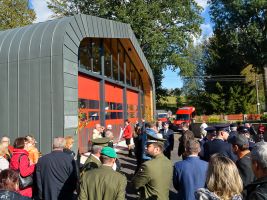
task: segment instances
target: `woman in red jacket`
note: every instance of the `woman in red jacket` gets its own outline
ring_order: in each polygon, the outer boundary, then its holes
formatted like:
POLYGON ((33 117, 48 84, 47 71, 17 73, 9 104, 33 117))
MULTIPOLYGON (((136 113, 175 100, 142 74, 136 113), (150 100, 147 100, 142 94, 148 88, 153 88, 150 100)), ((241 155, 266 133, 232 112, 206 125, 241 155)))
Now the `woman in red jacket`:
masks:
POLYGON ((130 158, 132 155, 132 149, 131 144, 132 132, 130 124, 130 122, 127 118, 127 120, 125 120, 125 125, 123 135, 124 139, 125 137, 126 144, 128 147, 129 154, 128 154, 130 158))
MULTIPOLYGON (((12 157, 10 163, 10 168, 14 170, 19 171, 21 176, 24 177, 25 177, 29 176, 33 174, 35 169, 35 164, 31 164, 28 157, 28 146, 29 146, 27 141, 26 138, 22 137, 18 137, 20 138, 15 139, 14 144, 14 148, 12 157)), ((19 189, 18 192, 23 196, 32 197, 33 186, 29 186, 24 189, 19 189)))

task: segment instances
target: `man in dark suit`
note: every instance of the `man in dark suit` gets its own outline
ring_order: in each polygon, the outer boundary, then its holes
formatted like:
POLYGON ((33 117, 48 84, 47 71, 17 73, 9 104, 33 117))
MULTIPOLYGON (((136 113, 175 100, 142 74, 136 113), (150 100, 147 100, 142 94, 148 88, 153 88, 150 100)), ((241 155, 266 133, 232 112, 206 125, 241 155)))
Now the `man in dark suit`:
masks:
POLYGON ((178 155, 178 156, 182 156, 183 159, 187 158, 186 157, 185 152, 185 148, 187 141, 191 140, 189 139, 194 139, 194 134, 193 132, 189 130, 189 124, 186 122, 182 122, 181 126, 183 131, 182 134, 183 135, 179 138, 178 155))
POLYGON ((167 158, 171 159, 171 151, 173 150, 174 142, 174 134, 172 130, 170 128, 169 130, 169 125, 168 123, 164 123, 163 129, 161 129, 160 133, 162 134, 164 139, 166 139, 164 143, 164 149, 163 153, 167 158))
POLYGON ((208 164, 207 162, 202 160, 198 157, 198 153, 200 152, 200 145, 198 141, 194 139, 193 140, 189 140, 186 145, 186 154, 188 155, 184 160, 176 162, 174 166, 173 177, 173 184, 175 188, 178 192, 178 198, 176 199, 191 200, 195 199, 194 192, 199 188, 203 188, 205 185, 206 178, 206 174, 208 169, 208 164))
POLYGON ((76 187, 77 181, 76 163, 72 156, 63 152, 63 149, 65 145, 65 139, 61 137, 55 137, 53 143, 53 150, 50 154, 45 155, 39 159, 36 168, 36 175, 39 199, 60 200, 72 200, 74 191, 76 187))
POLYGON ((204 144, 204 160, 209 161, 210 158, 213 154, 218 153, 223 155, 229 158, 234 161, 238 160, 237 159, 236 154, 235 156, 232 150, 232 145, 226 142, 228 138, 230 130, 229 129, 229 125, 227 124, 222 124, 220 125, 216 125, 215 127, 216 131, 216 135, 215 139, 204 144))

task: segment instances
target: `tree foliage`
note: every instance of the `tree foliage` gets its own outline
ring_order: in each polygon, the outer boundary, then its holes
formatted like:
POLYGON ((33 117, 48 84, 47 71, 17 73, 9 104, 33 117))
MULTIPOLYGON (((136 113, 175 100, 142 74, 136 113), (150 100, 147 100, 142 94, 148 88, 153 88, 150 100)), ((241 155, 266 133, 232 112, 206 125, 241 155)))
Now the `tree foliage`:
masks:
MULTIPOLYGON (((266 74, 267 66, 267 11, 267 0, 234 0, 230 1, 222 0, 209 0, 211 18, 214 24, 214 37, 210 40, 207 73, 210 74, 227 74, 240 75, 241 71, 248 66, 252 66, 254 72, 264 75, 262 77, 265 82, 265 93, 267 86, 266 74)), ((235 93, 240 92, 240 97, 238 97, 241 102, 241 97, 247 96, 247 104, 256 104, 255 99, 255 94, 248 92, 250 89, 255 91, 253 84, 248 82, 237 84, 237 82, 223 84, 227 94, 231 86, 235 93), (240 88, 235 88, 239 85, 240 88)), ((207 84, 205 88, 209 91, 214 89, 211 84, 207 84)), ((244 111, 247 110, 244 105, 244 111)), ((255 83, 255 79, 251 82, 255 83)), ((231 96, 227 95, 228 99, 231 96)))
MULTIPOLYGON (((193 92, 187 91, 189 94, 189 100, 196 102, 196 107, 206 114, 218 114, 223 113, 227 114, 236 113, 256 113, 256 93, 255 80, 263 70, 266 63, 266 38, 266 15, 267 1, 263 0, 244 0, 246 1, 236 0, 229 1, 223 0, 209 0, 211 18, 213 22, 213 27, 214 35, 202 45, 202 53, 199 54, 195 53, 192 59, 195 64, 195 76, 201 72, 198 82, 203 84, 205 88, 198 87, 191 87, 193 92)), ((260 100, 264 101, 264 89, 260 87, 260 100)), ((192 80, 191 78, 188 85, 192 85, 192 80)), ((259 83, 263 83, 262 78, 259 83)))
POLYGON ((162 95, 161 83, 163 78, 163 69, 170 67, 174 69, 180 68, 182 74, 186 74, 192 67, 192 63, 189 62, 188 57, 188 48, 192 42, 193 36, 200 34, 200 25, 202 21, 200 14, 201 9, 194 0, 164 0, 131 0, 127 1, 117 0, 50 0, 49 6, 57 16, 66 16, 81 13, 92 15, 108 19, 115 20, 130 24, 150 65, 153 71, 155 80, 157 99, 159 99, 162 95))
POLYGON ((24 26, 32 23, 35 19, 36 18, 35 13, 33 10, 28 9, 28 1, 26 0, 0 0, 0 30, 9 29, 24 26))

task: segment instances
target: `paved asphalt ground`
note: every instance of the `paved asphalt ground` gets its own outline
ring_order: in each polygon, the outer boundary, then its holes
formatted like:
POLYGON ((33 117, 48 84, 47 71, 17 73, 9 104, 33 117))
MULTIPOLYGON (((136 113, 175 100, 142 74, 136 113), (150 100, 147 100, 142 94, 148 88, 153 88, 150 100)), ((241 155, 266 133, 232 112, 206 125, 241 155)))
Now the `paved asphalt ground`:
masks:
MULTIPOLYGON (((134 171, 136 166, 136 162, 135 158, 129 158, 127 155, 127 151, 125 151, 125 148, 121 148, 119 147, 117 148, 122 149, 118 152, 118 156, 121 163, 122 173, 124 173, 127 178, 128 184, 127 183, 126 194, 126 199, 129 200, 133 200, 138 198, 136 191, 131 187, 131 182, 130 182, 134 174, 134 171)), ((175 134, 175 138, 174 151, 173 149, 171 158, 173 162, 174 163, 179 160, 181 160, 181 158, 177 156, 178 148, 178 139, 180 136, 179 134, 175 134)), ((173 187, 171 184, 170 191, 170 200, 172 200, 177 199, 177 192, 173 187)))

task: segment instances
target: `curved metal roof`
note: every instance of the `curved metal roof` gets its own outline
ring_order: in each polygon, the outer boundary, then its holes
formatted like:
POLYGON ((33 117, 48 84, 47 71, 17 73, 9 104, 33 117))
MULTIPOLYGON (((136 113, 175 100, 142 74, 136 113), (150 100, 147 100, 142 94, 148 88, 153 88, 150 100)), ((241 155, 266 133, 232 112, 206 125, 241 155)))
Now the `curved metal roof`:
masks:
POLYGON ((143 64, 151 79, 153 90, 155 90, 153 73, 144 55, 132 30, 130 25, 118 22, 81 14, 79 14, 74 16, 61 18, 40 23, 34 24, 28 26, 4 31, 0 31, 0 64, 8 62, 28 60, 43 57, 63 55, 67 55, 69 60, 78 63, 78 48, 82 39, 86 37, 113 38, 126 38, 130 39, 143 64))

